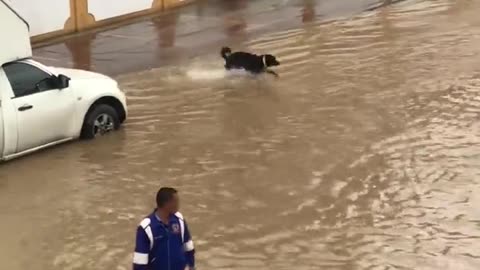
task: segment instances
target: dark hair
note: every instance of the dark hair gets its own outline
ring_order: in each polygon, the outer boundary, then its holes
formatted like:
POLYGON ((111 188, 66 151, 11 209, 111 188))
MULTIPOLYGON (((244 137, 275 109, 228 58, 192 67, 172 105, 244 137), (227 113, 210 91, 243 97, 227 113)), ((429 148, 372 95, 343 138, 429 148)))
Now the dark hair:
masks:
POLYGON ((156 198, 157 207, 160 208, 162 208, 165 204, 172 200, 174 195, 177 194, 177 190, 173 188, 169 187, 161 187, 157 193, 156 198))

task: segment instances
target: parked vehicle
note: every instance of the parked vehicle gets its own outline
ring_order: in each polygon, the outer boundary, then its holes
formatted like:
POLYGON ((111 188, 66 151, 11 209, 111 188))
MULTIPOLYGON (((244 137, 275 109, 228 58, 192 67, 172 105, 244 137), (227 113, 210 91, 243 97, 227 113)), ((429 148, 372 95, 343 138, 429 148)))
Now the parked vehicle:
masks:
POLYGON ((5 0, 0 0, 0 16, 2 20, 0 27, 0 35, 6 37, 13 37, 15 39, 0 43, 0 160, 5 160, 17 157, 50 146, 78 138, 91 139, 117 129, 125 120, 127 115, 126 95, 120 90, 116 81, 104 75, 87 71, 62 68, 48 67, 31 59, 31 50, 28 34, 28 25, 14 9, 5 0))
POLYGON ((87 71, 47 67, 32 60, 23 60, 4 64, 0 69, 0 159, 8 159, 31 152, 49 146, 78 138, 90 139, 117 129, 126 118, 127 114, 126 99, 124 94, 118 87, 117 82, 107 76, 87 71))

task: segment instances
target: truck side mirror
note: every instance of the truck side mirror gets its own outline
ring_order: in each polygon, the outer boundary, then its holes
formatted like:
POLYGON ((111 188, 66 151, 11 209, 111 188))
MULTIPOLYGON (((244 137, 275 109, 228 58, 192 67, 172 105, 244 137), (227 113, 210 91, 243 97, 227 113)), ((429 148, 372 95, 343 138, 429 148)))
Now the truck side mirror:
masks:
POLYGON ((64 89, 69 87, 69 84, 70 78, 62 74, 61 73, 58 77, 58 81, 59 87, 57 88, 61 89, 64 89))

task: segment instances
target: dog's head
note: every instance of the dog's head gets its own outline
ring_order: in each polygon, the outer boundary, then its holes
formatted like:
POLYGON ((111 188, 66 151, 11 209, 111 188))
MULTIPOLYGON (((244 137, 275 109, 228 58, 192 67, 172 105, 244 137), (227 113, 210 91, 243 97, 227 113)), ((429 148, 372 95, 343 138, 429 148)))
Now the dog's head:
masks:
POLYGON ((276 66, 280 65, 280 64, 279 60, 278 62, 275 56, 268 54, 266 55, 264 55, 264 59, 266 67, 276 66))

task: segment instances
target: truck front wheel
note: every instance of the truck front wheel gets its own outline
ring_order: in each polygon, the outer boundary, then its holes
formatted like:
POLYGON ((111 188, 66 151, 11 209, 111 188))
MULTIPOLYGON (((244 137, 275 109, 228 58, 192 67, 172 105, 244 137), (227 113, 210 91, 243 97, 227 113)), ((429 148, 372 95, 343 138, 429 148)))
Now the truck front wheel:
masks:
POLYGON ((82 129, 81 134, 81 139, 92 139, 98 136, 102 136, 112 131, 117 130, 120 126, 120 122, 119 117, 117 112, 114 108, 109 105, 105 104, 100 104, 90 109, 85 118, 82 129))

